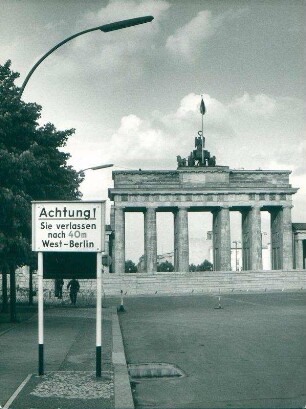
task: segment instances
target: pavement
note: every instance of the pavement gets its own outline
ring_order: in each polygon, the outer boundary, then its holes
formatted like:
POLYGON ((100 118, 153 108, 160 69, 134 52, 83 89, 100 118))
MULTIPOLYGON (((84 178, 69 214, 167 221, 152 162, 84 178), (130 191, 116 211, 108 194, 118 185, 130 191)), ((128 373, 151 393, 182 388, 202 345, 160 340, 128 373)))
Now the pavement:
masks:
POLYGON ((43 407, 47 409, 62 409, 77 408, 87 409, 104 408, 134 408, 126 364, 118 318, 114 300, 113 306, 104 306, 103 310, 102 333, 102 378, 97 378, 95 373, 96 357, 95 339, 96 335, 96 308, 75 307, 64 305, 46 308, 44 315, 44 376, 38 376, 37 314, 33 315, 29 320, 5 327, 2 332, 0 325, 0 407, 7 409, 34 409, 43 407))

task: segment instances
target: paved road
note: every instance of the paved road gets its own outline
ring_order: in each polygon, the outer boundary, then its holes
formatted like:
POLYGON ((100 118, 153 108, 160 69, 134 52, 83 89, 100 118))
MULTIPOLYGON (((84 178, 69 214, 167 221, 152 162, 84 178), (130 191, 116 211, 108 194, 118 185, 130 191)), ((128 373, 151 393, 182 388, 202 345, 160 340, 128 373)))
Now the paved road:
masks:
POLYGON ((175 364, 186 373, 186 377, 173 379, 158 379, 142 380, 136 387, 135 399, 138 408, 231 408, 302 408, 306 403, 306 292, 295 293, 228 295, 221 298, 222 309, 214 309, 218 304, 218 298, 209 295, 180 297, 138 297, 125 299, 126 313, 120 315, 127 360, 131 363, 162 362, 175 364))

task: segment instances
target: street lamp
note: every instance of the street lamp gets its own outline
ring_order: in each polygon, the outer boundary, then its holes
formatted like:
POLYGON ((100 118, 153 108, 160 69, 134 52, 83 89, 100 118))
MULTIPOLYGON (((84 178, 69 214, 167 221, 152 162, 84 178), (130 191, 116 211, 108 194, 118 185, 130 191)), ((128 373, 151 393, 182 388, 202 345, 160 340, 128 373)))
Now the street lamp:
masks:
MULTIPOLYGON (((61 46, 73 39, 88 32, 99 30, 103 32, 113 31, 133 26, 150 22, 153 20, 153 16, 146 16, 120 21, 85 30, 75 34, 67 38, 56 45, 40 58, 27 75, 20 89, 20 97, 21 97, 28 82, 37 67, 52 53, 61 46)), ((101 355, 102 333, 101 327, 102 323, 102 256, 100 259, 97 252, 97 288, 96 319, 96 376, 101 378, 101 355)), ((38 252, 38 259, 39 289, 38 296, 39 300, 38 305, 38 311, 39 323, 38 327, 39 353, 39 375, 43 375, 43 301, 43 261, 42 252, 38 252)), ((83 170, 93 169, 94 170, 106 167, 102 165, 97 167, 89 168, 83 170)))
POLYGON ((261 232, 261 247, 263 250, 263 236, 267 236, 267 232, 261 232))
POLYGON ((238 260, 238 243, 242 244, 240 243, 242 242, 235 240, 237 241, 233 241, 233 242, 235 245, 235 253, 236 267, 236 271, 240 270, 239 269, 238 260))
POLYGON ((71 40, 81 35, 94 31, 99 30, 106 33, 107 32, 123 29, 129 27, 146 23, 150 22, 155 18, 152 16, 144 16, 115 22, 108 24, 85 30, 75 34, 67 38, 56 45, 40 58, 37 62, 32 68, 25 79, 21 87, 20 93, 20 97, 21 97, 26 86, 30 78, 36 69, 41 63, 45 59, 52 53, 61 46, 71 40))

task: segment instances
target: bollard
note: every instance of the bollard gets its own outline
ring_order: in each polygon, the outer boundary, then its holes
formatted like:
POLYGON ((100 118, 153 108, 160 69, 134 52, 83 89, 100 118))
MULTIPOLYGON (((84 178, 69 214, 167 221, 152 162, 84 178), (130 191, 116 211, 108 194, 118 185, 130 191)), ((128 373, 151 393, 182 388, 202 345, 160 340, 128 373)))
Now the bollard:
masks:
POLYGON ((105 301, 105 297, 106 298, 104 289, 101 291, 103 292, 102 296, 102 308, 107 308, 107 306, 103 301, 105 301))
POLYGON ((120 291, 121 295, 121 300, 120 305, 121 306, 117 307, 117 311, 120 312, 124 312, 126 311, 124 306, 123 299, 123 290, 120 291))
POLYGON ((219 289, 218 304, 217 308, 216 306, 215 309, 222 309, 221 302, 221 290, 219 289))

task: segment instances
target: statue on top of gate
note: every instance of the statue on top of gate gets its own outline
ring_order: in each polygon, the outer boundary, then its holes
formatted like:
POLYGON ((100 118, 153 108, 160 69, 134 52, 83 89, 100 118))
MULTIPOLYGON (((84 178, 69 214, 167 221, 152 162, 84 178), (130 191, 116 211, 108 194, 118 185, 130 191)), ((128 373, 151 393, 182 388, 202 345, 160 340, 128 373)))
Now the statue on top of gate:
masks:
POLYGON ((209 151, 205 149, 205 138, 203 134, 203 117, 206 111, 204 101, 202 96, 200 107, 200 111, 202 115, 202 130, 198 132, 198 136, 195 137, 195 148, 197 149, 192 150, 190 154, 187 159, 177 155, 178 168, 185 167, 212 167, 216 166, 216 157, 211 155, 209 151))

